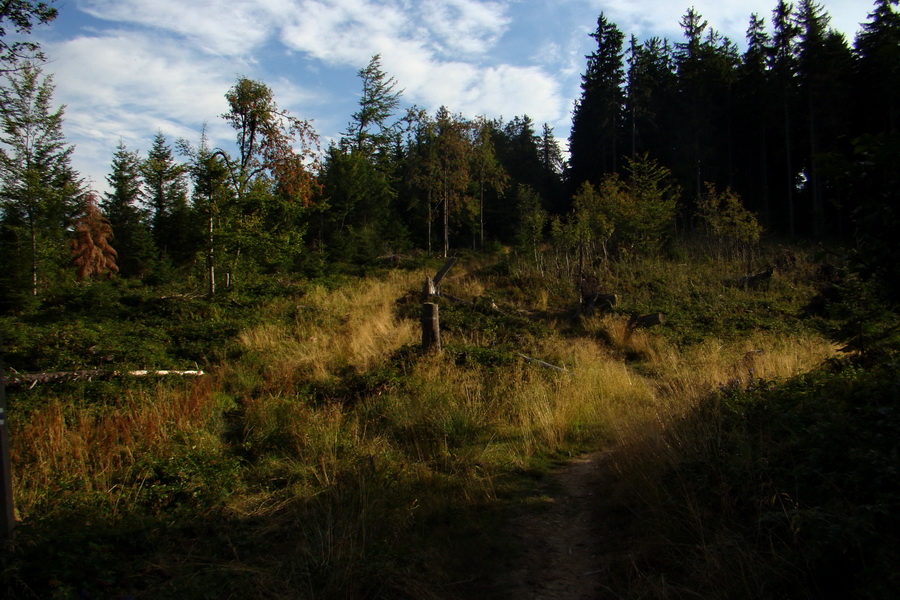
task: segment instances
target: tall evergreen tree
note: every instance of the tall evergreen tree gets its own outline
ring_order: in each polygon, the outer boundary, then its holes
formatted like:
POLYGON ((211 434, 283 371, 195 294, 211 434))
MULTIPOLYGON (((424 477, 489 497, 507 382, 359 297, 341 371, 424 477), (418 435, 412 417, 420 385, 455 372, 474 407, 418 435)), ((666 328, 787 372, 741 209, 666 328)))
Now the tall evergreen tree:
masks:
POLYGON ((671 46, 668 41, 654 36, 640 45, 633 36, 629 48, 629 60, 626 107, 629 122, 628 129, 628 153, 633 160, 641 153, 648 153, 666 164, 674 164, 672 137, 674 130, 677 83, 671 46))
POLYGON ((476 119, 473 125, 474 129, 474 142, 472 154, 473 163, 472 168, 477 189, 479 225, 478 232, 480 246, 484 247, 485 233, 485 199, 487 194, 489 198, 498 200, 503 196, 508 184, 509 177, 498 158, 494 142, 497 123, 482 116, 476 119))
POLYGON ((737 136, 744 141, 736 157, 739 173, 736 187, 744 189, 744 197, 753 208, 761 213, 763 222, 768 225, 771 221, 769 179, 769 144, 772 139, 770 131, 773 122, 772 107, 773 102, 771 78, 768 69, 768 58, 770 51, 770 38, 765 27, 765 20, 755 13, 751 17, 746 33, 747 47, 737 73, 736 90, 737 136))
POLYGON ((796 142, 793 134, 796 106, 796 94, 795 79, 797 68, 795 54, 796 39, 799 32, 795 22, 793 5, 783 0, 779 0, 772 17, 773 33, 769 62, 777 91, 779 102, 781 142, 778 146, 781 160, 780 177, 783 182, 782 186, 788 234, 793 238, 796 234, 795 190, 797 182, 796 160, 794 156, 796 142))
POLYGON ((818 238, 825 236, 826 214, 826 189, 828 182, 823 176, 821 163, 825 155, 841 151, 837 139, 849 137, 849 130, 845 130, 845 116, 847 111, 846 84, 851 73, 852 55, 842 35, 828 28, 830 18, 822 5, 812 0, 801 0, 797 15, 799 31, 797 48, 798 88, 802 98, 806 145, 802 164, 806 177, 805 192, 812 219, 812 233, 818 238))
POLYGON ((113 156, 110 174, 106 177, 110 190, 104 193, 104 199, 99 203, 111 226, 116 239, 117 263, 120 275, 142 277, 147 274, 156 256, 156 248, 147 221, 147 214, 141 203, 143 198, 141 172, 142 162, 137 152, 129 152, 121 140, 113 156))
POLYGON ((14 237, 16 252, 9 256, 9 262, 20 262, 30 266, 30 293, 37 297, 42 275, 48 275, 53 265, 61 267, 66 256, 63 236, 70 226, 80 191, 80 182, 71 164, 73 146, 66 144, 62 129, 64 107, 52 108, 53 85, 51 76, 43 77, 40 68, 31 63, 8 76, 8 85, 0 89, 0 146, 0 197, 5 232, 14 237))
MULTIPOLYGON (((541 138, 535 130, 533 120, 527 115, 515 117, 505 124, 499 123, 493 132, 495 149, 500 164, 509 177, 510 189, 518 191, 521 184, 540 196, 543 207, 549 199, 546 197, 548 178, 540 152, 541 138)), ((514 243, 520 216, 518 207, 515 202, 496 203, 488 212, 487 217, 499 239, 507 243, 514 243)))
POLYGON ((381 67, 381 54, 375 54, 367 66, 359 71, 358 75, 362 81, 362 92, 359 102, 359 110, 353 114, 345 136, 355 150, 360 151, 370 157, 385 151, 397 127, 397 123, 387 124, 399 105, 402 90, 396 90, 398 82, 392 77, 388 77, 381 67))
POLYGON ((557 214, 561 214, 567 211, 567 205, 563 175, 567 169, 567 165, 552 128, 545 122, 538 140, 537 155, 541 165, 540 193, 543 197, 544 209, 557 214))
POLYGON ((860 104, 856 112, 861 118, 861 128, 864 132, 874 134, 885 132, 894 134, 900 132, 900 11, 898 7, 900 0, 876 0, 874 8, 855 39, 855 49, 857 56, 857 76, 854 84, 860 104))
POLYGON ((344 259, 368 260, 405 243, 406 231, 392 214, 397 212, 396 163, 392 154, 392 146, 398 132, 400 122, 388 123, 398 105, 402 91, 396 91, 397 84, 393 77, 388 77, 381 68, 380 55, 375 54, 367 67, 357 72, 363 84, 358 111, 354 113, 342 140, 328 149, 321 174, 322 194, 326 201, 326 207, 321 217, 320 235, 327 244, 332 255, 344 259))
POLYGON ((224 158, 209 147, 204 127, 199 145, 195 148, 184 142, 180 142, 180 149, 189 159, 187 170, 193 183, 193 205, 205 222, 205 243, 207 286, 209 296, 215 296, 217 289, 217 269, 219 257, 223 252, 222 237, 220 233, 222 222, 228 220, 221 217, 227 213, 233 202, 232 190, 229 184, 229 170, 224 158))
POLYGON ((162 255, 168 257, 170 253, 170 243, 173 238, 169 226, 174 207, 184 202, 187 194, 186 176, 186 167, 176 161, 172 149, 163 133, 158 131, 146 158, 141 166, 144 189, 144 200, 150 208, 150 225, 156 245, 162 255))
POLYGON ((734 168, 733 151, 733 85, 739 58, 736 47, 730 40, 708 26, 707 22, 693 9, 689 9, 680 21, 686 41, 676 44, 675 60, 678 77, 678 107, 681 117, 675 130, 675 140, 681 150, 673 165, 684 183, 690 198, 695 198, 702 189, 702 182, 707 179, 732 181, 734 168))
POLYGON ((596 30, 589 35, 597 42, 597 49, 587 56, 587 68, 582 77, 582 94, 575 106, 569 142, 571 183, 576 187, 583 181, 599 182, 604 174, 617 171, 619 163, 619 141, 622 117, 624 72, 622 47, 624 38, 622 32, 601 13, 598 19, 596 30))

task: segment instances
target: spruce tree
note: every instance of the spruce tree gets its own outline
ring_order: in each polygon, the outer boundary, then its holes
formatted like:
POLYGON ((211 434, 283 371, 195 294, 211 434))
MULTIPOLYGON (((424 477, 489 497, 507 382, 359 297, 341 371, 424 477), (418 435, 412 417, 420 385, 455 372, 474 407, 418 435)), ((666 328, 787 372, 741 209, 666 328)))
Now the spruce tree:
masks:
POLYGON ((856 112, 860 118, 862 131, 872 134, 900 132, 900 11, 898 7, 900 0, 876 0, 874 8, 855 39, 857 74, 854 84, 859 105, 856 112))
POLYGON ((111 190, 106 192, 100 206, 108 219, 116 239, 117 263, 120 275, 142 277, 148 273, 157 253, 155 245, 147 222, 148 218, 147 212, 141 205, 143 196, 141 182, 141 160, 137 153, 129 151, 121 140, 113 156, 110 173, 106 178, 111 190))
POLYGON ((797 68, 795 52, 796 40, 799 31, 795 22, 793 5, 783 0, 779 0, 772 17, 773 29, 772 45, 770 50, 769 67, 772 73, 778 96, 780 131, 780 138, 776 147, 780 155, 780 177, 782 185, 785 213, 788 234, 794 239, 796 232, 795 190, 797 173, 795 167, 797 162, 794 156, 796 141, 793 133, 796 109, 796 94, 795 77, 797 68))
POLYGON ((168 257, 170 253, 170 243, 174 236, 168 226, 174 207, 183 201, 187 194, 187 188, 185 179, 186 167, 176 161, 171 147, 162 131, 158 131, 151 147, 141 167, 144 189, 144 199, 150 210, 150 224, 153 237, 162 257, 168 257))
POLYGON ((381 54, 375 54, 367 66, 359 71, 358 75, 362 82, 362 92, 359 102, 359 110, 353 114, 345 136, 355 150, 371 157, 385 152, 397 127, 397 123, 387 124, 399 104, 403 90, 396 90, 398 82, 392 77, 388 77, 381 67, 381 54))
MULTIPOLYGON (((848 127, 852 119, 846 119, 848 91, 846 85, 851 73, 852 55, 842 35, 828 28, 830 18, 822 5, 812 0, 801 0, 797 16, 799 31, 797 50, 798 69, 797 74, 805 132, 804 155, 801 162, 806 177, 805 192, 812 219, 812 232, 816 238, 822 238, 826 232, 826 214, 828 173, 823 173, 823 158, 841 152, 838 139, 852 135, 848 127)), ((838 199, 831 197, 833 205, 838 199)))
POLYGON ((744 189, 744 199, 762 215, 763 222, 768 225, 771 221, 769 171, 769 145, 772 140, 771 130, 774 119, 772 107, 774 100, 771 77, 767 67, 768 56, 770 51, 770 39, 765 27, 765 20, 754 13, 751 17, 746 33, 747 47, 738 70, 735 95, 736 101, 737 137, 743 141, 736 157, 739 173, 735 186, 744 189))
POLYGON ((596 30, 589 35, 597 42, 597 49, 587 56, 587 68, 582 77, 582 94, 575 106, 569 142, 570 155, 571 181, 575 186, 585 181, 599 182, 606 173, 615 172, 619 165, 619 140, 622 117, 624 69, 622 48, 624 37, 620 30, 601 13, 598 19, 596 30))
POLYGON ((9 262, 19 262, 30 266, 30 281, 6 282, 14 288, 6 293, 17 293, 27 286, 32 296, 37 296, 43 280, 47 279, 56 267, 62 267, 66 259, 64 238, 76 209, 81 184, 71 165, 72 146, 66 144, 62 130, 64 107, 52 108, 53 85, 51 76, 43 77, 40 67, 30 63, 8 76, 8 84, 0 89, 0 191, 0 203, 5 234, 15 239, 13 254, 7 256, 9 262))

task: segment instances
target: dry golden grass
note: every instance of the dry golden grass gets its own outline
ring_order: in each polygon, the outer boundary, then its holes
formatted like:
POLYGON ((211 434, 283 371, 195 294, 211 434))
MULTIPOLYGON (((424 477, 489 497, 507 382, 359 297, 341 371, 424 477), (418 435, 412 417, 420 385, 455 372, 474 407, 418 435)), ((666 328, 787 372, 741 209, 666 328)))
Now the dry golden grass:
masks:
POLYGON ((395 302, 408 290, 414 288, 418 277, 414 274, 393 271, 386 279, 361 279, 354 285, 335 290, 328 290, 320 286, 313 288, 303 299, 303 305, 297 307, 293 327, 268 322, 240 334, 240 341, 245 347, 260 354, 270 388, 288 390, 299 381, 330 381, 341 369, 350 368, 358 372, 366 370, 396 349, 413 341, 417 335, 415 324, 400 320, 395 316, 395 302))

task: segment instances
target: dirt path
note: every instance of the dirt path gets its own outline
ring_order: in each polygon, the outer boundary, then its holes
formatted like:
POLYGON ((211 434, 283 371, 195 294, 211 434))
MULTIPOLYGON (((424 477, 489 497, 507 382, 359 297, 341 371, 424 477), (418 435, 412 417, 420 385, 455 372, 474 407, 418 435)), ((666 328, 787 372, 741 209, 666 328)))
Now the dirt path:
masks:
POLYGON ((607 466, 610 454, 606 451, 580 456, 564 468, 550 476, 539 499, 523 510, 512 521, 510 535, 522 549, 521 555, 498 583, 506 597, 535 600, 591 600, 606 597, 608 564, 605 558, 615 545, 609 537, 617 527, 609 520, 615 518, 615 511, 607 510, 610 505, 607 486, 610 479, 607 466))

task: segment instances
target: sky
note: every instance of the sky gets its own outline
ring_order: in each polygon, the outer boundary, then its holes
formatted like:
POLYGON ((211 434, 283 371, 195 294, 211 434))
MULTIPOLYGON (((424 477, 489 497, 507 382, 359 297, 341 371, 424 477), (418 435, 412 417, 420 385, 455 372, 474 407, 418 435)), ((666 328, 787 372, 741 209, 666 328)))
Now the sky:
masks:
MULTIPOLYGON (((263 82, 273 90, 276 103, 294 116, 311 121, 324 147, 341 136, 357 107, 362 85, 357 72, 380 53, 382 68, 403 90, 403 107, 416 105, 432 114, 442 105, 471 119, 479 115, 507 120, 527 114, 539 129, 547 122, 565 149, 573 104, 580 94, 580 76, 596 43, 589 37, 601 12, 628 37, 633 34, 640 40, 655 36, 681 41, 680 19, 690 5, 715 29, 742 47, 751 12, 770 20, 775 0, 586 0, 56 0, 60 15, 49 25, 36 27, 32 34, 50 60, 42 70, 53 77, 55 105, 65 105, 64 135, 75 147, 73 165, 96 191, 105 191, 112 155, 120 142, 145 156, 158 130, 173 144, 180 138, 196 145, 205 126, 211 146, 233 147, 234 133, 220 116, 228 109, 224 95, 240 76, 263 82)), ((874 5, 868 0, 823 0, 834 28, 852 40, 874 5)))

